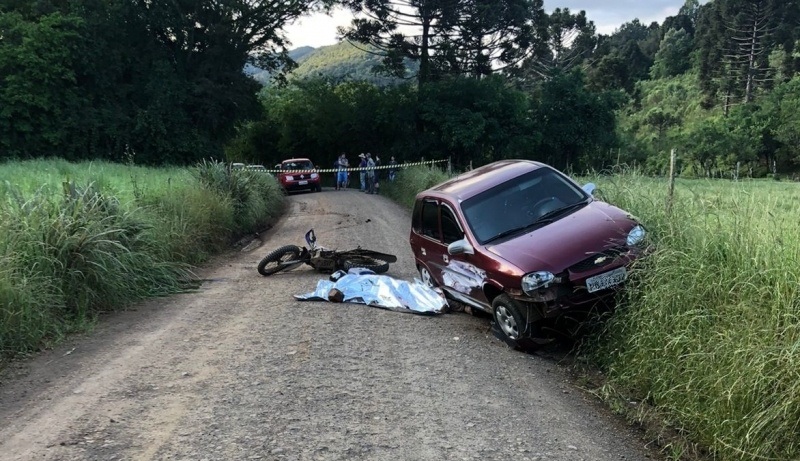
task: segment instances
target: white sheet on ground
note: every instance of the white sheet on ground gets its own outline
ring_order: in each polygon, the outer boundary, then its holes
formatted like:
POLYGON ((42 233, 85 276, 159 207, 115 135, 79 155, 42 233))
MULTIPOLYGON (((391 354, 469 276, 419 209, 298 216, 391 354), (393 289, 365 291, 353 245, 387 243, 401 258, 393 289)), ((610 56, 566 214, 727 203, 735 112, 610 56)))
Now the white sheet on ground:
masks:
POLYGON ((438 314, 444 312, 447 305, 445 298, 441 293, 416 279, 413 283, 396 279, 384 275, 348 273, 339 277, 336 281, 320 280, 314 292, 301 295, 295 295, 295 299, 304 300, 329 301, 328 296, 331 290, 335 288, 343 293, 344 297, 343 302, 365 304, 397 311, 427 314, 438 314))

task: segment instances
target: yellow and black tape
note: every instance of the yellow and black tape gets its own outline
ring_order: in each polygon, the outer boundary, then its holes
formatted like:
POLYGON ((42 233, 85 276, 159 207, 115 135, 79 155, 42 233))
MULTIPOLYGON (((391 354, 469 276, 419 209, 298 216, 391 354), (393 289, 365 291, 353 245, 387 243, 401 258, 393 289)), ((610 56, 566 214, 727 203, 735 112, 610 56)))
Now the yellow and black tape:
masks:
MULTIPOLYGON (((446 162, 449 160, 430 160, 432 161, 409 162, 400 164, 388 165, 389 164, 371 167, 353 167, 341 169, 337 168, 305 170, 281 170, 269 169, 263 170, 259 168, 258 171, 263 171, 269 173, 289 173, 293 174, 320 173, 337 173, 341 171, 352 172, 358 172, 372 170, 380 170, 393 169, 397 170, 411 166, 430 165, 446 162)), ((253 169, 252 166, 247 166, 243 169, 253 169)))

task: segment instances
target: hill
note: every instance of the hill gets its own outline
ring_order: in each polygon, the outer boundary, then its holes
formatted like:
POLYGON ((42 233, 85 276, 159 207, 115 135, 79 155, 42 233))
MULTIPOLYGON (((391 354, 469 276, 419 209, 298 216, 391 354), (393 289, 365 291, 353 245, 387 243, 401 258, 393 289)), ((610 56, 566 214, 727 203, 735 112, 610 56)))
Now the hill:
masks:
MULTIPOLYGON (((341 42, 335 45, 317 48, 305 47, 290 50, 290 56, 299 66, 289 74, 289 79, 301 79, 317 77, 324 77, 336 80, 364 80, 379 86, 387 86, 400 84, 405 80, 376 73, 374 69, 381 64, 381 56, 366 51, 347 42, 341 42)), ((265 85, 269 85, 270 79, 269 72, 250 66, 244 70, 258 81, 265 85)), ((413 75, 415 67, 409 66, 410 74, 413 75)))

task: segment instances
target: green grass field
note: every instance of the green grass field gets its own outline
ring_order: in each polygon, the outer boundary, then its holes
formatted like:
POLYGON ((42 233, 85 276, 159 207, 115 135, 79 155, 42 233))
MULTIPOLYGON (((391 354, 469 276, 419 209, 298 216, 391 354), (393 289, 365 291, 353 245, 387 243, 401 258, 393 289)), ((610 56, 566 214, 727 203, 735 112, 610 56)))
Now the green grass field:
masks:
MULTIPOLYGON (((701 181, 677 180, 671 212, 666 209, 667 182, 628 174, 607 178, 596 178, 603 198, 636 214, 648 226, 655 253, 639 268, 629 290, 626 304, 609 322, 604 336, 598 338, 590 353, 606 372, 609 380, 601 392, 609 398, 619 395, 649 404, 676 429, 720 460, 797 459, 800 455, 800 301, 800 184, 774 181, 701 181)), ((692 446, 672 446, 674 457, 693 452, 692 446)), ((640 406, 641 417, 646 419, 648 406, 640 406)))

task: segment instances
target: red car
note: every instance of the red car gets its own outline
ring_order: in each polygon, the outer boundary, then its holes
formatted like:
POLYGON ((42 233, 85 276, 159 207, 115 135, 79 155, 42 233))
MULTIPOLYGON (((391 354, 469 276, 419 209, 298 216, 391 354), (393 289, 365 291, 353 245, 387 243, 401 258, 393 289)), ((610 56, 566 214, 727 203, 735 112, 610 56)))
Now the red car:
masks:
POLYGON ((278 179, 281 186, 287 193, 300 190, 321 191, 320 175, 315 170, 313 163, 308 158, 294 158, 285 160, 280 165, 280 173, 278 173, 278 179))
POLYGON ((514 347, 527 347, 551 341, 547 327, 569 313, 588 312, 600 301, 611 297, 626 279, 630 263, 639 255, 646 231, 628 212, 593 198, 593 184, 581 187, 561 172, 541 163, 523 160, 504 160, 475 169, 418 194, 413 211, 410 242, 422 281, 443 289, 448 297, 491 314, 507 342, 514 347))

